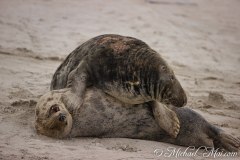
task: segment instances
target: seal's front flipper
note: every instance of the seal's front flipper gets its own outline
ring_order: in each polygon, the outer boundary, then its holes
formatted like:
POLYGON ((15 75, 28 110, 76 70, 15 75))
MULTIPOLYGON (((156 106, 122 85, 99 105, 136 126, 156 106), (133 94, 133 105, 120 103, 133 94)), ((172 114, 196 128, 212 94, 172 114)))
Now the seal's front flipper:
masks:
POLYGON ((86 65, 83 60, 78 66, 77 68, 70 72, 69 76, 68 74, 67 88, 70 88, 70 91, 78 97, 79 97, 79 102, 82 102, 82 100, 84 96, 86 89, 88 81, 88 75, 86 69, 86 65))
POLYGON ((164 104, 160 104, 159 102, 154 101, 150 103, 152 106, 153 110, 153 114, 155 118, 155 119, 160 127, 168 133, 171 137, 176 138, 179 132, 180 128, 180 123, 178 118, 175 112, 171 110, 166 106, 164 104))

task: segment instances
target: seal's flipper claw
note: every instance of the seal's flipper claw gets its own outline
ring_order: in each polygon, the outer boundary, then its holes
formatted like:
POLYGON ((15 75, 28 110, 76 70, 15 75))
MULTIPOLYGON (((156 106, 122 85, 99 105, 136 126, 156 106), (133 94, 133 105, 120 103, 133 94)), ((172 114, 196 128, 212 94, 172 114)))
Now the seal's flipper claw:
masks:
POLYGON ((168 133, 171 137, 176 138, 179 132, 180 128, 180 123, 178 118, 175 112, 171 110, 166 106, 163 104, 157 103, 159 102, 154 101, 153 103, 152 101, 153 113, 155 118, 159 126, 168 133))

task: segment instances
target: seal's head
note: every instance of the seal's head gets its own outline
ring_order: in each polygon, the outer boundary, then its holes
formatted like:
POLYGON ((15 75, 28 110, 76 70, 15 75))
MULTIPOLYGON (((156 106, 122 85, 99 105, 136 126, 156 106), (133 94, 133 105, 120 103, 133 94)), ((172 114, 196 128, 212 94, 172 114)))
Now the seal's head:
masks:
POLYGON ((160 68, 162 72, 159 78, 160 80, 160 92, 161 98, 160 96, 160 101, 166 104, 170 104, 176 107, 182 107, 186 105, 187 101, 187 97, 185 92, 181 85, 174 74, 173 70, 165 64, 166 65, 161 66, 160 68))
POLYGON ((71 115, 66 108, 64 103, 62 101, 62 93, 57 91, 51 91, 42 96, 38 102, 36 106, 35 115, 36 116, 35 123, 36 132, 50 137, 59 138, 63 138, 67 136, 70 132, 72 127, 72 117, 71 115))

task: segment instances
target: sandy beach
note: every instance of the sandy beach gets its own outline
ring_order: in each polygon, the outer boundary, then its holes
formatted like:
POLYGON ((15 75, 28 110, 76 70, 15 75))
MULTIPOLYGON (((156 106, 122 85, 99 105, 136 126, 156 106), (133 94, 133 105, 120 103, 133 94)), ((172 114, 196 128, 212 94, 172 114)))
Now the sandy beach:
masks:
MULTIPOLYGON (((175 147, 183 150, 187 148, 159 142, 122 138, 77 138, 58 140, 36 134, 33 123, 35 106, 40 96, 49 91, 51 79, 54 72, 67 55, 79 45, 89 39, 98 35, 111 33, 135 37, 144 41, 161 54, 173 69, 177 77, 187 93, 188 99, 187 107, 192 108, 203 116, 210 122, 235 136, 240 138, 240 17, 240 0, 130 0, 115 1, 111 0, 73 0, 69 1, 61 0, 41 0, 37 1, 25 0, 0 0, 0 7, 0 127, 0 159, 7 160, 31 159, 44 160, 56 159, 61 160, 91 160, 95 159, 110 160, 114 159, 119 160, 164 159, 155 155, 154 150, 175 147)), ((178 159, 204 159, 201 150, 195 157, 178 157, 178 159)), ((220 159, 228 159, 231 157, 216 157, 220 159)), ((231 158, 232 159, 239 159, 239 155, 231 158)), ((209 159, 215 159, 212 155, 209 159)), ((168 159, 176 159, 174 156, 168 159)))

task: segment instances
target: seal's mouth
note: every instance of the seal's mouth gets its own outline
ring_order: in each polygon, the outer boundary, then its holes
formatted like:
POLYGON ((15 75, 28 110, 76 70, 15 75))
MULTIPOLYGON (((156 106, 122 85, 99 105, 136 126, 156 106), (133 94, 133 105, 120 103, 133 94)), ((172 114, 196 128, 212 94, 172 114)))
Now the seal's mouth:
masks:
POLYGON ((48 126, 46 127, 52 130, 61 130, 68 125, 68 122, 66 114, 60 112, 59 115, 57 112, 57 114, 52 116, 51 120, 49 120, 47 124, 44 126, 48 126))
POLYGON ((172 97, 168 99, 166 99, 162 102, 167 105, 172 105, 176 107, 182 107, 186 105, 187 101, 185 97, 184 96, 182 97, 178 98, 180 97, 175 98, 177 97, 172 97))
MULTIPOLYGON (((174 86, 173 88, 169 87, 165 87, 167 88, 163 90, 162 102, 166 105, 172 105, 176 107, 181 107, 185 106, 187 102, 187 98, 186 94, 182 88, 178 89, 174 89, 174 86)), ((175 86, 175 88, 180 88, 176 86, 175 86)))
POLYGON ((172 97, 166 98, 165 96, 162 102, 163 103, 166 105, 172 105, 176 107, 181 107, 186 105, 187 101, 185 97, 184 96, 182 97, 172 97))

